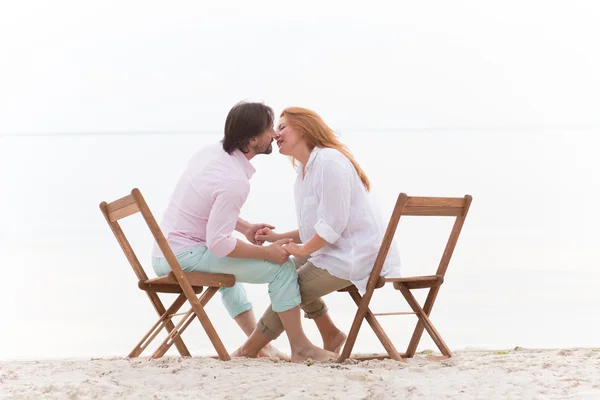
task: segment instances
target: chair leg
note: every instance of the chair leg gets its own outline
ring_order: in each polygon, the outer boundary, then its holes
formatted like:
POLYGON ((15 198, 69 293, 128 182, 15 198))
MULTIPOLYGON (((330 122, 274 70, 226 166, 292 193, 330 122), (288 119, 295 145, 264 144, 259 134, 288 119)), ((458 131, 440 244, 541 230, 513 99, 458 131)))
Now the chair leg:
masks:
POLYGON ((178 338, 179 340, 181 335, 197 315, 202 315, 203 318, 198 317, 201 323, 218 354, 219 359, 227 361, 230 357, 203 308, 210 300, 219 289, 215 287, 209 287, 202 295, 197 303, 192 305, 192 307, 173 330, 169 334, 153 355, 152 358, 161 358, 178 338))
MULTIPOLYGON (((337 360, 338 364, 344 361, 350 357, 353 347, 356 341, 359 330, 363 320, 367 312, 368 302, 363 299, 359 306, 346 340, 346 342, 340 355, 337 360)), ((369 296, 366 300, 370 300, 369 296)))
MULTIPOLYGON (((433 303, 433 299, 430 303, 429 312, 423 309, 407 287, 404 284, 399 285, 399 289, 419 319, 418 323, 410 343, 407 353, 408 357, 413 357, 418 343, 422 335, 423 329, 427 330, 427 331, 444 356, 451 357, 452 353, 431 321, 428 316, 431 310, 433 303)), ((432 292, 435 289, 440 289, 438 287, 432 288, 432 292)), ((436 292, 432 298, 435 299, 436 292)))
POLYGON ((186 301, 186 298, 184 294, 180 294, 177 298, 172 304, 160 317, 150 330, 140 341, 137 345, 131 352, 128 357, 132 358, 137 357, 142 353, 155 338, 160 332, 163 328, 167 330, 166 326, 171 320, 171 315, 176 313, 186 301))
MULTIPOLYGON (((367 311, 365 315, 365 318, 391 358, 397 361, 403 361, 401 356, 379 323, 376 318, 367 306, 367 311)), ((359 306, 363 298, 358 292, 354 291, 348 292, 358 307, 359 306)))
MULTIPOLYGON (((412 336, 406 353, 408 358, 414 357, 418 345, 422 336, 424 330, 424 326, 419 319, 412 336)), ((424 312, 429 316, 431 312, 432 308, 440 288, 439 286, 430 289, 427 297, 423 307, 424 312)))
MULTIPOLYGON (((151 357, 153 359, 163 357, 173 344, 176 339, 179 338, 195 318, 195 314, 191 308, 178 323, 173 330, 171 330, 167 336, 151 357)), ((216 291, 211 291, 210 288, 199 298, 201 304, 202 304, 204 307, 213 296, 216 291)))
MULTIPOLYGON (((198 319, 202 325, 210 340, 214 347, 217 352, 219 359, 225 361, 229 361, 231 358, 207 315, 201 302, 192 303, 192 307, 198 319)), ((215 287, 212 287, 207 290, 206 296, 210 293, 210 298, 219 289, 215 287)))
MULTIPOLYGON (((158 315, 162 317, 167 311, 164 307, 157 293, 153 292, 146 292, 158 315)), ((179 338, 174 342, 179 352, 182 357, 191 357, 189 351, 181 338, 179 338)), ((171 332, 175 327, 174 323, 169 319, 167 319, 163 326, 167 333, 171 332)), ((171 307, 175 306, 176 302, 183 301, 177 310, 185 303, 185 295, 181 294, 172 305, 171 307), (182 301, 180 298, 182 295, 184 298, 182 301)), ((137 353, 138 346, 130 353, 129 357, 137 357, 142 352, 137 353)), ((168 314, 174 313, 177 311, 172 311, 174 312, 168 314)))

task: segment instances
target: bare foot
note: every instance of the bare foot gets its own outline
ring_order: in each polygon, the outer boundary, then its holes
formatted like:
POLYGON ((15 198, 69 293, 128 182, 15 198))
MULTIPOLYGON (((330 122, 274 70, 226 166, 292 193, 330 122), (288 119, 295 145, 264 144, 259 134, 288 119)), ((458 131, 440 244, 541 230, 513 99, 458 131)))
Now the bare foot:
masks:
POLYGON ((231 357, 234 358, 244 357, 247 358, 257 358, 257 355, 255 354, 251 354, 245 351, 244 350, 243 346, 239 348, 232 353, 231 352, 231 357))
POLYGON ((292 354, 291 361, 295 363, 301 363, 309 359, 316 361, 332 361, 337 359, 337 354, 320 348, 313 345, 305 348, 292 349, 292 354))
POLYGON ((338 331, 336 335, 323 341, 324 343, 324 349, 334 353, 339 354, 347 338, 346 334, 342 331, 338 331))
POLYGON ((271 358, 277 358, 284 361, 291 361, 291 357, 286 354, 282 352, 270 344, 269 344, 262 348, 259 352, 258 351, 257 357, 262 358, 262 357, 271 358))

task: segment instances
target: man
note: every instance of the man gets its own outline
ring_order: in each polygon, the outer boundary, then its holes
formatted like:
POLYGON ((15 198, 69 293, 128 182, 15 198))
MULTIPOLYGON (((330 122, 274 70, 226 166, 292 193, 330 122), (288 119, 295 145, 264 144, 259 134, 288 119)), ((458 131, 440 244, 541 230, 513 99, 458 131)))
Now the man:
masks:
MULTIPOLYGON (((255 239, 255 235, 261 228, 272 227, 267 224, 251 224, 238 217, 251 188, 249 181, 255 171, 250 161, 255 155, 271 153, 274 134, 274 117, 272 109, 261 103, 240 102, 231 109, 226 119, 224 137, 221 143, 202 149, 193 156, 178 183, 163 218, 161 229, 184 271, 189 272, 227 273, 235 275, 237 282, 268 283, 273 310, 279 314, 287 332, 292 350, 292 361, 301 361, 308 358, 325 359, 332 356, 328 352, 313 345, 305 336, 300 321, 299 303, 301 302, 296 269, 282 245, 289 243, 288 239, 278 241, 264 248, 255 239), (231 236, 234 230, 243 233, 251 243, 246 243, 231 236)), ((246 334, 250 336, 256 325, 256 320, 242 284, 236 283, 234 287, 220 289, 222 300, 228 312, 246 334)), ((159 277, 171 271, 156 243, 153 253, 153 268, 159 277)), ((259 352, 259 356, 276 356, 283 359, 290 359, 268 344, 259 352)))

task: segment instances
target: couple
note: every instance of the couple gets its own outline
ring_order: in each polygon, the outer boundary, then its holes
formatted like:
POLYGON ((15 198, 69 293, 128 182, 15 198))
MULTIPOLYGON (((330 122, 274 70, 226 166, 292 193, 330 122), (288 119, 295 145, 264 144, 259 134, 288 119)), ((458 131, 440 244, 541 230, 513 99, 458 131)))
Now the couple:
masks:
MULTIPOLYGON (((372 209, 367 196, 370 186, 368 178, 348 150, 319 116, 311 110, 295 107, 284 109, 275 129, 273 109, 261 103, 240 102, 231 109, 226 119, 224 137, 221 143, 202 149, 193 156, 177 185, 162 220, 161 229, 185 272, 225 273, 235 275, 237 283, 233 287, 220 289, 222 301, 230 315, 249 338, 233 355, 247 357, 274 356, 284 359, 290 359, 269 344, 285 330, 291 347, 291 362, 301 362, 309 358, 318 361, 333 359, 344 344, 346 336, 334 323, 321 296, 354 284, 363 293, 384 233, 380 218, 372 209), (258 154, 271 154, 274 138, 279 146, 279 152, 290 157, 297 168, 295 195, 298 230, 277 234, 269 224, 250 224, 238 216, 250 190, 250 179, 255 172, 250 160, 258 154), (267 284, 271 305, 257 323, 242 283, 267 284), (306 318, 314 319, 323 340, 323 348, 313 345, 302 330, 300 307, 304 310, 306 318), (234 229, 244 235, 250 243, 234 238, 234 229), (261 246, 265 242, 273 243, 268 246, 261 246)), ((153 269, 159 277, 168 273, 171 269, 156 244, 152 260, 153 269)), ((396 274, 395 267, 385 264, 382 275, 396 274)))

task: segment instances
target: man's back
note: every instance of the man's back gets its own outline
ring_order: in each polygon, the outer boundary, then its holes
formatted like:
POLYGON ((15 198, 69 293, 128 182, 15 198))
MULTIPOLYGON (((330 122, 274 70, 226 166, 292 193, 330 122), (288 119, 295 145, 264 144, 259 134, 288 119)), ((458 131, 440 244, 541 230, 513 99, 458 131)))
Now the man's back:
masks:
MULTIPOLYGON (((250 188, 249 179, 254 170, 248 160, 239 152, 231 155, 225 152, 220 143, 201 149, 192 157, 176 186, 162 220, 160 227, 172 250, 176 253, 193 247, 210 245, 211 240, 218 244, 223 235, 230 236, 232 232, 210 226, 209 217, 214 225, 219 225, 222 219, 215 211, 211 218, 211 210, 221 202, 216 202, 219 197, 223 197, 222 202, 239 204, 238 213, 233 219, 237 219, 241 206, 245 201, 250 188)), ((155 242, 153 256, 162 257, 162 253, 155 242)), ((223 221, 226 225, 230 225, 230 221, 223 221)))

